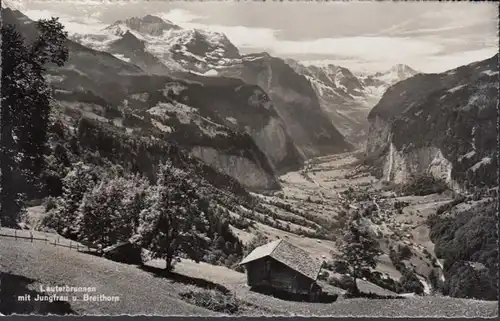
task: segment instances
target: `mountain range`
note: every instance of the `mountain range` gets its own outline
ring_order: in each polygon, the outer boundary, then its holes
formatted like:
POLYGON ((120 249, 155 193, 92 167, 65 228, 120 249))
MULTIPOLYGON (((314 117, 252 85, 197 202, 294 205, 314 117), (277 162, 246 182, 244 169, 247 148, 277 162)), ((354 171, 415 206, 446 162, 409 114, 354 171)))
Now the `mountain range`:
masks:
MULTIPOLYGON (((84 110, 86 114, 103 121, 109 121, 125 130, 175 142, 207 163, 232 176, 248 187, 265 189, 277 186, 276 175, 299 167, 309 158, 361 148, 368 138, 368 153, 381 148, 374 142, 375 122, 380 122, 378 111, 388 106, 397 106, 391 99, 401 100, 409 95, 407 90, 397 91, 408 84, 434 83, 435 75, 420 74, 409 66, 398 64, 389 70, 372 74, 355 74, 346 68, 330 64, 322 66, 306 65, 291 59, 284 59, 264 53, 242 55, 224 34, 199 29, 185 29, 171 22, 152 15, 116 21, 96 34, 72 34, 69 41, 70 61, 65 67, 50 69, 47 76, 56 89, 56 98, 61 101, 73 101, 65 107, 84 110), (402 94, 401 98, 390 98, 395 93, 402 94)), ((5 22, 13 21, 29 34, 34 32, 28 18, 18 11, 5 9, 5 22)))
MULTIPOLYGON (((98 34, 73 34, 73 39, 92 48, 109 52, 119 58, 137 65, 149 72, 155 73, 188 72, 197 73, 209 76, 228 76, 241 79, 248 83, 259 85, 267 92, 271 84, 277 85, 270 80, 280 68, 288 69, 283 62, 294 69, 287 74, 294 75, 283 85, 293 87, 293 83, 303 82, 302 75, 308 80, 314 92, 303 92, 307 99, 317 100, 313 96, 317 96, 321 114, 325 113, 336 128, 350 143, 356 145, 366 139, 368 126, 366 120, 367 113, 376 103, 387 88, 399 81, 414 76, 418 72, 405 65, 397 65, 387 71, 368 75, 355 75, 346 68, 332 65, 324 66, 305 66, 294 60, 273 57, 266 53, 245 55, 241 55, 237 49, 224 34, 199 29, 184 29, 171 22, 151 15, 140 18, 132 18, 122 21, 118 21, 105 28, 98 34), (260 70, 266 70, 267 76, 252 77, 252 71, 263 65, 267 66, 260 70)), ((298 127, 308 131, 312 129, 292 123, 287 128, 298 128, 289 134, 297 137, 300 143, 299 149, 308 149, 303 152, 306 157, 321 155, 325 147, 313 151, 304 145, 325 145, 321 143, 304 139, 304 134, 298 127)), ((325 131, 333 134, 330 138, 338 140, 338 134, 327 125, 320 121, 325 131)), ((281 109, 280 113, 286 118, 288 108, 280 108, 279 102, 276 107, 281 109)), ((278 99, 278 90, 273 90, 274 95, 273 102, 278 99)), ((317 106, 311 106, 307 109, 318 111, 317 106)), ((336 152, 327 148, 325 152, 336 152)))
POLYGON ((287 63, 298 73, 305 76, 309 80, 319 99, 322 110, 328 115, 331 121, 348 140, 358 146, 366 140, 368 132, 368 127, 367 116, 372 107, 378 102, 384 92, 391 86, 419 73, 406 65, 396 65, 389 70, 384 72, 379 72, 372 74, 364 74, 356 75, 346 68, 330 64, 325 66, 314 66, 316 65, 305 66, 291 59, 287 59, 287 63))

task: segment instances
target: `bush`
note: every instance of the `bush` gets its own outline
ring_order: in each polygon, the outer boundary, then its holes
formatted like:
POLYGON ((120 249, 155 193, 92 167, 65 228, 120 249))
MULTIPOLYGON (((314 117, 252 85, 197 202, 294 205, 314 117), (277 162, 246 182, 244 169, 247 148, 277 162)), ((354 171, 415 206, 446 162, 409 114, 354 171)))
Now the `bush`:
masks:
POLYGON ((411 272, 408 272, 403 274, 402 278, 400 280, 401 285, 405 291, 410 292, 417 293, 415 294, 422 295, 424 292, 424 287, 423 285, 418 278, 415 273, 411 272))
POLYGON ((327 282, 331 285, 348 291, 351 292, 356 286, 354 279, 350 276, 346 275, 343 275, 339 277, 341 278, 334 277, 330 277, 327 282))
POLYGON ((195 291, 191 290, 187 292, 180 293, 180 297, 184 300, 194 305, 205 308, 212 311, 228 314, 235 314, 239 312, 241 303, 233 294, 229 293, 224 293, 220 291, 216 290, 197 290, 195 291))
POLYGON ((333 262, 333 271, 337 273, 344 274, 350 273, 349 272, 349 266, 347 262, 342 260, 338 260, 333 262))
POLYGON ((334 267, 334 262, 332 261, 325 261, 323 264, 323 269, 330 271, 334 271, 335 270, 334 267))
POLYGON ((438 290, 443 288, 443 285, 436 271, 436 270, 433 269, 430 273, 428 278, 432 288, 438 290))
POLYGON ((329 273, 326 271, 321 271, 318 276, 318 280, 325 281, 327 281, 329 276, 329 273))
POLYGON ((372 277, 367 280, 385 289, 392 291, 396 293, 400 293, 404 292, 404 290, 400 283, 390 278, 374 278, 372 277))
POLYGON ((57 201, 56 199, 52 197, 48 197, 45 202, 45 212, 48 212, 57 207, 57 201))
POLYGON ((394 209, 399 210, 399 209, 403 209, 405 207, 409 206, 409 202, 401 201, 396 201, 393 206, 394 206, 394 209))
POLYGON ((404 245, 400 247, 399 248, 399 256, 401 260, 407 260, 411 258, 413 254, 409 246, 408 245, 404 245))

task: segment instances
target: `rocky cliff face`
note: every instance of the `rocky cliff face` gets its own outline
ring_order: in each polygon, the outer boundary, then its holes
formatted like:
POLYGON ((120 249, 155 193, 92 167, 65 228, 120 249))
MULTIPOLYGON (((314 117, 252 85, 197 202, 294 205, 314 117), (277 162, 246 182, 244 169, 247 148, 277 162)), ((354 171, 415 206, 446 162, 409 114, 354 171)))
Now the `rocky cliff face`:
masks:
POLYGON ((321 108, 317 95, 306 78, 296 72, 283 60, 264 53, 248 55, 219 71, 223 75, 239 78, 248 83, 258 85, 269 95, 277 113, 284 124, 287 132, 303 157, 308 158, 347 151, 353 148, 328 119, 321 108))
POLYGON ((139 39, 129 31, 126 31, 119 39, 112 41, 108 44, 108 51, 123 60, 138 66, 146 72, 154 74, 168 74, 171 70, 156 57, 147 51, 145 41, 139 39))
POLYGON ((370 109, 378 99, 377 97, 372 98, 365 92, 365 88, 358 78, 345 68, 333 65, 321 66, 305 66, 291 59, 285 61, 298 73, 306 77, 314 90, 319 100, 320 107, 334 125, 347 140, 355 145, 363 142, 367 135, 368 131, 368 123, 366 118, 370 109))
POLYGON ((236 155, 227 154, 211 147, 196 146, 191 149, 191 154, 199 158, 205 163, 230 176, 236 178, 239 183, 253 190, 257 190, 270 189, 276 186, 276 182, 273 176, 268 174, 259 166, 248 158, 236 155))
POLYGON ((367 145, 367 154, 380 155, 384 158, 383 175, 386 180, 403 182, 415 173, 428 173, 447 182, 456 189, 467 189, 473 186, 493 186, 497 184, 497 146, 496 142, 497 132, 496 125, 498 94, 498 55, 492 58, 457 68, 441 74, 416 75, 389 88, 380 101, 369 114, 370 133, 367 145))
POLYGON ((302 158, 286 130, 286 126, 279 116, 271 99, 259 86, 249 85, 239 79, 219 77, 206 77, 191 73, 188 74, 177 74, 180 78, 185 79, 192 84, 183 92, 189 96, 189 104, 203 110, 210 119, 235 131, 248 134, 267 158, 273 170, 279 173, 298 168, 302 165, 302 158), (228 88, 231 88, 232 93, 228 95, 228 88))

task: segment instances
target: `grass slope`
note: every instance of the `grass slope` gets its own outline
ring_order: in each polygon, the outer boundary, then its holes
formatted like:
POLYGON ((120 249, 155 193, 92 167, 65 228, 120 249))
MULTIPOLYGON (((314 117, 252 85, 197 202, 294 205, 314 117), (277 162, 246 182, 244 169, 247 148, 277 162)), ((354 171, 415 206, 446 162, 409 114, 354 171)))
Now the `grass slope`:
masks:
MULTIPOLYGON (((98 294, 115 295, 120 296, 120 302, 76 302, 71 304, 71 309, 79 314, 104 315, 137 314, 162 315, 214 315, 215 313, 186 303, 179 299, 179 294, 192 288, 192 286, 153 275, 137 267, 114 262, 105 259, 63 248, 45 245, 39 242, 31 243, 27 241, 2 238, 0 244, 0 272, 35 279, 31 289, 38 289, 41 284, 45 285, 96 286, 98 294)), ((456 299, 440 297, 419 297, 394 300, 343 299, 331 304, 295 302, 286 301, 250 291, 245 284, 245 275, 222 267, 213 266, 204 263, 198 264, 188 261, 183 261, 176 266, 176 272, 184 276, 205 280, 205 282, 218 284, 230 290, 241 300, 254 306, 256 310, 248 313, 252 315, 298 315, 309 316, 313 315, 356 316, 436 316, 459 317, 491 317, 498 314, 498 306, 496 302, 456 299)), ((160 262, 152 262, 151 266, 163 267, 160 262)))
POLYGON ((26 240, 15 240, 8 238, 0 238, 0 272, 21 276, 36 280, 31 286, 38 290, 40 285, 62 285, 88 287, 97 287, 97 294, 120 297, 120 302, 86 302, 82 301, 71 303, 71 307, 77 314, 104 315, 118 315, 122 314, 135 315, 214 315, 215 313, 183 302, 177 295, 180 286, 165 279, 155 277, 151 274, 136 267, 118 263, 65 248, 46 245, 42 242, 31 243, 26 240))

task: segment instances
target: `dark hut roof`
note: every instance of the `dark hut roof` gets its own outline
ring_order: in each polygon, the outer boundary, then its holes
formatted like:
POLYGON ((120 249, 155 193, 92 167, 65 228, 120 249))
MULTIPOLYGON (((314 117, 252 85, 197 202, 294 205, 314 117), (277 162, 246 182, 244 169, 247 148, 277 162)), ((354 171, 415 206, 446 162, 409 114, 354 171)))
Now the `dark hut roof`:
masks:
POLYGON ((256 248, 246 257, 238 265, 244 265, 250 262, 269 256, 287 266, 309 278, 315 281, 317 278, 323 263, 315 260, 304 250, 281 239, 266 244, 256 248))
POLYGON ((113 251, 118 248, 127 245, 136 245, 137 243, 141 238, 139 235, 134 235, 126 241, 120 242, 113 245, 111 245, 103 249, 102 252, 105 253, 112 251, 113 251))

